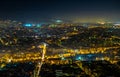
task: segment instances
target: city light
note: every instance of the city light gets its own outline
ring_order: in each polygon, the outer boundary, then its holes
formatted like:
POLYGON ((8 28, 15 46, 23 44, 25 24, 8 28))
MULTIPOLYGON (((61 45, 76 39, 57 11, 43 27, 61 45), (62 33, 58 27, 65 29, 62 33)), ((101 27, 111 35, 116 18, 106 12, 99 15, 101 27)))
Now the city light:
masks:
POLYGON ((61 20, 56 20, 57 23, 61 23, 63 21, 61 20))
POLYGON ((33 24, 24 24, 24 26, 29 27, 33 26, 31 25, 33 24))
MULTIPOLYGON (((9 66, 13 69, 17 70, 16 68, 20 66, 22 69, 26 69, 29 71, 32 71, 28 74, 31 75, 29 76, 36 77, 32 75, 38 75, 36 76, 42 75, 41 72, 45 72, 46 70, 50 72, 53 66, 55 67, 57 66, 63 68, 62 71, 65 68, 73 69, 78 71, 81 70, 84 72, 84 75, 89 75, 90 77, 92 73, 94 77, 98 77, 97 76, 102 73, 93 71, 93 70, 97 70, 100 68, 91 68, 93 64, 93 66, 97 66, 101 67, 100 70, 107 70, 103 68, 105 64, 107 66, 106 67, 110 69, 109 65, 110 66, 120 67, 117 63, 118 63, 120 58, 118 54, 119 54, 120 43, 119 30, 120 28, 115 26, 114 24, 108 24, 88 23, 77 23, 79 24, 73 23, 58 23, 60 24, 53 22, 55 23, 49 24, 44 24, 44 26, 41 25, 43 24, 37 24, 37 23, 33 25, 31 24, 24 24, 13 26, 12 27, 8 25, 8 26, 0 28, 1 37, 0 38, 0 45, 2 46, 1 50, 0 59, 0 66, 1 66, 0 70, 8 69, 11 70, 5 65, 9 64, 9 66), (22 66, 22 64, 26 64, 28 66, 22 66), (47 68, 47 65, 51 66, 49 67, 51 68, 47 68), (103 64, 104 65, 99 65, 99 63, 103 64), (31 69, 33 70, 31 70, 27 69, 30 68, 31 69), (3 66, 2 64, 4 64, 4 68, 3 66), (106 64, 105 63, 107 60, 106 64), (15 68, 12 67, 17 67, 15 68)), ((67 75, 74 76, 72 73, 68 74, 62 72, 62 74, 67 75)), ((116 70, 120 70, 119 68, 116 70)), ((67 70, 70 71, 71 73, 71 70, 67 70)), ((72 72, 75 74, 77 73, 72 72)))
POLYGON ((82 57, 80 56, 75 59, 77 60, 82 60, 82 57))
POLYGON ((0 3, 0 77, 120 77, 120 0, 1 0, 0 3))

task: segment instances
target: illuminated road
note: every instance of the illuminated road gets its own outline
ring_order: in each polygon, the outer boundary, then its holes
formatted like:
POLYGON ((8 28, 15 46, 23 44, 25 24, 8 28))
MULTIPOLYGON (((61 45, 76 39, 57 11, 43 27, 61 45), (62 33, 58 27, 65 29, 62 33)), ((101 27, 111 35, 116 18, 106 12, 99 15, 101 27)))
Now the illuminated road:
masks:
POLYGON ((91 77, 97 77, 97 74, 91 71, 92 70, 88 68, 84 66, 83 66, 82 62, 78 61, 80 62, 76 62, 76 63, 85 73, 91 77))
MULTIPOLYGON (((14 62, 30 62, 28 61, 34 62, 42 60, 44 60, 43 58, 45 58, 45 62, 46 61, 51 59, 55 60, 53 59, 59 59, 57 58, 61 59, 64 58, 62 59, 70 57, 75 57, 77 55, 85 55, 94 54, 92 55, 97 54, 105 54, 103 55, 109 54, 107 50, 111 49, 115 48, 113 49, 119 48, 120 48, 120 47, 100 47, 98 48, 87 48, 73 49, 62 49, 58 50, 61 51, 65 50, 64 53, 51 55, 45 55, 45 56, 43 55, 39 52, 20 52, 11 54, 9 53, 4 53, 0 54, 0 58, 1 56, 0 60, 1 64, 3 62, 7 63, 14 62)), ((96 61, 101 60, 106 60, 112 63, 116 63, 118 61, 113 59, 115 58, 111 58, 110 56, 103 56, 102 58, 98 57, 95 58, 96 61)), ((118 52, 113 50, 111 54, 112 54, 113 57, 115 53, 116 55, 118 52)), ((57 52, 56 50, 55 52, 57 52)), ((47 51, 46 52, 47 54, 47 51)))
POLYGON ((42 65, 44 61, 46 50, 46 44, 44 42, 44 44, 39 46, 41 49, 42 47, 42 54, 41 61, 38 62, 34 71, 34 76, 32 77, 39 77, 39 74, 41 70, 42 65))

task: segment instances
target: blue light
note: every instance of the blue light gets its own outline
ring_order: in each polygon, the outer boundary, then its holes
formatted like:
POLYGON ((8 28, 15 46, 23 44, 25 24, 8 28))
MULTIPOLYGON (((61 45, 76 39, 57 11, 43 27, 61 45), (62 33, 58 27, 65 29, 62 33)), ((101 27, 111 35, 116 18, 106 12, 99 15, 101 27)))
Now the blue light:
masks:
POLYGON ((62 22, 62 20, 56 20, 57 24, 58 23, 62 22))
POLYGON ((79 57, 77 58, 80 60, 83 58, 79 57))
POLYGON ((80 56, 75 59, 77 60, 82 60, 82 57, 80 56))
POLYGON ((41 24, 37 24, 37 27, 41 27, 41 24))
POLYGON ((31 24, 26 24, 23 26, 30 27, 33 25, 31 24))
POLYGON ((90 54, 86 56, 91 57, 93 56, 90 54))

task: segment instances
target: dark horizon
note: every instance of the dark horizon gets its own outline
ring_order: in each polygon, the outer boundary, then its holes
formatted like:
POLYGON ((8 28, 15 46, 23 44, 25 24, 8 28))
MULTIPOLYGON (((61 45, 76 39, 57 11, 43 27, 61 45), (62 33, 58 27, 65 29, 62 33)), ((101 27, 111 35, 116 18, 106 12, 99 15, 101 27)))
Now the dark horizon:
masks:
POLYGON ((97 19, 106 19, 111 21, 118 22, 120 21, 120 4, 119 6, 120 1, 118 0, 85 0, 50 0, 33 0, 25 0, 27 1, 22 0, 18 1, 19 0, 2 0, 4 1, 0 1, 0 18, 5 19, 9 19, 21 21, 49 21, 53 19, 59 19, 75 21, 75 22, 79 20, 84 21, 88 21, 92 19, 93 21, 97 19))

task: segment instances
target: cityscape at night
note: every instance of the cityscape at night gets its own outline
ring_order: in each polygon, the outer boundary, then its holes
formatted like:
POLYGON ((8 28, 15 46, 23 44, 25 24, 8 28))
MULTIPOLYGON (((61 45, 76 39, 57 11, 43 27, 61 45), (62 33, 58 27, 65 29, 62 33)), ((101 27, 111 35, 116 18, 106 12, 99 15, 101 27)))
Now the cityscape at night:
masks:
POLYGON ((33 0, 5 0, 1 0, 0 3, 0 77, 120 77, 120 4, 120 0, 33 0))

